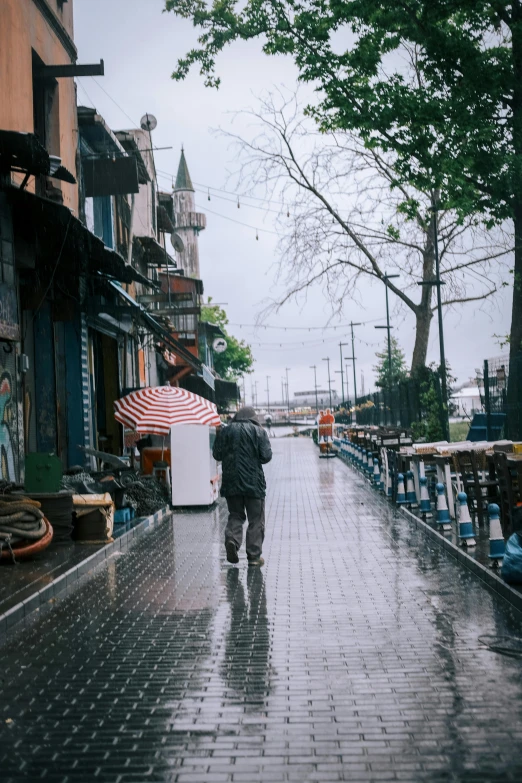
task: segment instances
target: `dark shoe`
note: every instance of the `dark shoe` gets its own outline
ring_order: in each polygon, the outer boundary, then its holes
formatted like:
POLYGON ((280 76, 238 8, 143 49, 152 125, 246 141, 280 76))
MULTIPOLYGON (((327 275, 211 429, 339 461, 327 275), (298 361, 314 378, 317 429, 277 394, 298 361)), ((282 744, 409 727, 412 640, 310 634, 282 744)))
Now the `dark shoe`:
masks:
POLYGON ((258 558, 249 559, 248 561, 248 565, 251 566, 256 566, 260 567, 264 565, 265 561, 262 557, 258 557, 258 558))
POLYGON ((228 540, 225 544, 226 549, 227 561, 230 563, 237 564, 239 561, 237 550, 237 547, 234 541, 228 540))

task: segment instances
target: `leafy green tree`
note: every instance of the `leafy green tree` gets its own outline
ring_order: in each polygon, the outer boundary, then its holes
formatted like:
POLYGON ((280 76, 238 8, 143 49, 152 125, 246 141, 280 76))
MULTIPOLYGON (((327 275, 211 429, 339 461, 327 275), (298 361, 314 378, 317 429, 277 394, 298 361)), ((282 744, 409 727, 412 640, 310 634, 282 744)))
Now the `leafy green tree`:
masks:
POLYGON ((229 322, 225 311, 217 305, 211 305, 209 299, 209 304, 201 307, 201 321, 212 323, 218 325, 224 333, 227 344, 226 350, 221 353, 214 353, 214 367, 217 373, 225 380, 236 380, 246 374, 252 373, 254 360, 250 346, 243 340, 239 340, 228 333, 226 327, 229 322))
MULTIPOLYGON (((413 184, 422 191, 432 188, 438 205, 455 208, 463 215, 482 213, 490 222, 513 219, 515 242, 514 288, 510 342, 511 360, 522 350, 522 0, 343 0, 250 0, 240 3, 229 0, 166 0, 166 9, 192 20, 201 31, 199 45, 179 61, 173 77, 183 79, 193 64, 198 64, 207 84, 219 85, 215 72, 216 56, 233 41, 262 38, 262 50, 269 55, 287 54, 295 60, 301 80, 318 87, 318 105, 308 108, 323 129, 357 130, 368 148, 378 148, 394 155, 398 181, 413 184)), ((517 400, 516 373, 510 373, 510 397, 517 400)), ((402 209, 415 213, 418 204, 405 202, 402 209)))
POLYGON ((379 362, 372 368, 376 374, 376 386, 380 388, 389 389, 391 380, 391 384, 395 385, 408 378, 408 373, 405 354, 400 347, 396 338, 391 337, 391 379, 390 378, 390 367, 387 344, 382 352, 375 352, 379 362))

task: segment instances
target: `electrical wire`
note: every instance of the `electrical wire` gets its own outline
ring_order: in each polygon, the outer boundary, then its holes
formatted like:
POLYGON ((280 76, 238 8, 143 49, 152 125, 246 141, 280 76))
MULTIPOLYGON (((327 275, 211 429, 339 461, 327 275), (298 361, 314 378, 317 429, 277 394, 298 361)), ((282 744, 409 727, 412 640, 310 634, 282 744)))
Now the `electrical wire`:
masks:
MULTIPOLYGON (((346 323, 337 325, 317 326, 279 326, 268 324, 256 324, 234 323, 230 323, 231 326, 238 326, 242 328, 265 329, 271 329, 287 331, 296 330, 302 330, 307 331, 333 329, 333 330, 342 329, 347 329, 352 326, 350 323, 346 323)), ((358 322, 357 326, 362 326, 375 323, 386 320, 385 316, 363 322, 358 322)), ((204 306, 212 306, 212 304, 204 306)))
MULTIPOLYGON (((224 219, 248 228, 252 229, 253 231, 266 233, 278 236, 282 235, 277 232, 272 230, 260 228, 256 226, 249 224, 243 222, 235 219, 228 216, 223 215, 205 207, 204 211, 220 217, 224 219)), ((196 204, 197 207, 203 211, 203 207, 200 207, 196 204)))
POLYGON ((140 124, 135 121, 117 102, 105 89, 95 78, 94 75, 90 77, 93 81, 107 96, 116 106, 123 114, 127 119, 129 119, 135 128, 139 128, 140 124))

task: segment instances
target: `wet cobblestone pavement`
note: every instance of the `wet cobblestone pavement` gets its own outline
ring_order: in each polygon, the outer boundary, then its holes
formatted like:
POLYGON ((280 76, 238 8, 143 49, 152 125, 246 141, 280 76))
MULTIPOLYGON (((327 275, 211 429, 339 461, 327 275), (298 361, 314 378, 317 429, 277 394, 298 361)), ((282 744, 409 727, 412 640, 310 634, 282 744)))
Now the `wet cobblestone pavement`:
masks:
POLYGON ((244 551, 238 568, 226 565, 222 543, 225 514, 223 505, 207 513, 177 514, 138 540, 128 552, 115 557, 90 580, 23 629, 0 650, 0 776, 3 783, 22 780, 199 783, 254 783, 258 781, 520 781, 522 777, 522 661, 493 653, 478 641, 482 634, 522 636, 520 620, 511 609, 431 541, 377 501, 364 481, 339 460, 320 460, 310 440, 275 440, 273 462, 268 468, 267 530, 264 569, 247 569, 244 551))

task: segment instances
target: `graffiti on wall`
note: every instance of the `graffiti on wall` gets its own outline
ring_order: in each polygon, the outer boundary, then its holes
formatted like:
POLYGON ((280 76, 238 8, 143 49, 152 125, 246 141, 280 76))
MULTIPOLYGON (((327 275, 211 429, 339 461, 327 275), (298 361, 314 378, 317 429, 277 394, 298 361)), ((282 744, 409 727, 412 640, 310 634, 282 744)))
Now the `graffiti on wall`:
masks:
POLYGON ((4 371, 0 376, 0 479, 8 481, 15 481, 15 466, 14 441, 12 427, 15 426, 15 418, 16 414, 13 408, 12 402, 13 392, 13 381, 11 375, 8 371, 4 371))

